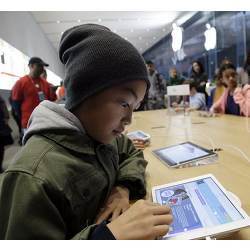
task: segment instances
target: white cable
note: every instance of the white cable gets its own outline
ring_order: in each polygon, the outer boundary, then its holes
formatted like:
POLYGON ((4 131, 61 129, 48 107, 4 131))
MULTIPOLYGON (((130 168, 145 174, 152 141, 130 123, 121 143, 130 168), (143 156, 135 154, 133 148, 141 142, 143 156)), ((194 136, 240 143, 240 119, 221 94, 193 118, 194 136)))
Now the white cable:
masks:
POLYGON ((241 153, 242 156, 246 159, 249 164, 250 162, 250 158, 239 148, 233 145, 223 144, 222 143, 222 147, 230 147, 236 150, 241 153))
POLYGON ((213 139, 206 135, 199 133, 195 132, 191 132, 195 134, 201 135, 205 138, 208 139, 212 147, 212 151, 215 151, 215 147, 216 149, 215 144, 213 140, 213 139))
MULTIPOLYGON (((250 162, 250 158, 239 148, 233 145, 226 144, 222 144, 221 148, 224 147, 230 147, 234 149, 240 153, 245 159, 249 164, 250 162)), ((212 150, 215 151, 215 144, 212 138, 208 136, 201 133, 193 132, 192 130, 192 134, 191 137, 194 134, 196 134, 200 135, 205 138, 209 141, 212 147, 212 150)), ((169 137, 173 135, 151 135, 151 139, 153 137, 159 137, 157 136, 164 137, 169 137)), ((250 132, 249 119, 250 118, 246 117, 247 121, 247 131, 250 132)), ((181 136, 184 134, 175 134, 175 136, 181 136)), ((187 132, 187 128, 185 125, 184 130, 185 128, 185 132, 187 132)), ((168 125, 167 129, 170 127, 168 125)), ((190 135, 188 133, 184 133, 186 134, 190 135)), ((172 121, 168 122, 170 123, 172 121)), ((167 124, 169 125, 171 124, 167 124)), ((182 126, 181 128, 183 128, 182 126)))

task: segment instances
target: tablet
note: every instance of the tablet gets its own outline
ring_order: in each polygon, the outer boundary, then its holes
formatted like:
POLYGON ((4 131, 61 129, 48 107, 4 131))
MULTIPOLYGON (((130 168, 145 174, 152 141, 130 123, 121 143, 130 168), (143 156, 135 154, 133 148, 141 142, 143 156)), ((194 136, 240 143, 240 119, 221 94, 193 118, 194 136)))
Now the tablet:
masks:
POLYGON ((173 216, 174 218, 169 230, 168 234, 163 237, 163 239, 198 239, 208 237, 218 237, 231 233, 229 232, 237 231, 241 228, 246 227, 250 225, 250 221, 248 216, 239 205, 239 202, 234 200, 227 192, 213 175, 210 174, 160 186, 153 187, 152 192, 153 201, 162 205, 167 205, 171 207, 173 216))
POLYGON ((197 145, 190 142, 186 142, 179 144, 154 150, 153 151, 153 152, 156 156, 157 157, 166 164, 171 167, 179 167, 186 164, 191 163, 195 161, 202 160, 206 158, 217 156, 218 155, 214 152, 197 145))
POLYGON ((127 135, 131 140, 138 139, 145 141, 149 141, 150 139, 150 135, 140 130, 136 130, 138 131, 134 131, 127 134, 127 135))

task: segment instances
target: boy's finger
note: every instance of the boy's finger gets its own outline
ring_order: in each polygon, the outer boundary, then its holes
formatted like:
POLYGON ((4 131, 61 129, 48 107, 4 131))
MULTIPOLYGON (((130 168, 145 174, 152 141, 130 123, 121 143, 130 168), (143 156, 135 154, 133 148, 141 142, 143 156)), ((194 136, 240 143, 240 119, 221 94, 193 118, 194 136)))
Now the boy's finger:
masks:
POLYGON ((173 216, 171 214, 168 214, 164 215, 160 215, 154 216, 154 225, 170 225, 173 221, 173 216))
POLYGON ((163 236, 167 234, 169 230, 169 226, 167 225, 157 225, 159 226, 155 226, 153 232, 154 232, 154 236, 156 237, 163 236))
POLYGON ((122 209, 122 213, 123 213, 130 208, 130 205, 126 206, 128 207, 123 207, 122 209))
POLYGON ((122 212, 122 210, 121 209, 117 209, 113 212, 112 216, 111 221, 115 220, 118 216, 119 217, 122 212))
POLYGON ((152 207, 153 211, 153 214, 156 215, 169 214, 171 212, 171 208, 167 206, 161 206, 157 205, 159 206, 152 207))
POLYGON ((110 216, 112 212, 112 209, 110 208, 108 209, 103 212, 98 216, 96 224, 97 223, 98 224, 105 220, 107 220, 110 216))

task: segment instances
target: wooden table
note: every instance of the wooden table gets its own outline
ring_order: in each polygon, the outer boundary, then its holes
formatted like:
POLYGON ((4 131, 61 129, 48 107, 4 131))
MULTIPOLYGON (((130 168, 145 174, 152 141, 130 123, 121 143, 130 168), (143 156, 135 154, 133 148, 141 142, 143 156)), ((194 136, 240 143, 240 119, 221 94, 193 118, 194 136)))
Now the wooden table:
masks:
MULTIPOLYGON (((156 110, 154 111, 149 111, 135 112, 133 115, 133 121, 128 131, 131 131, 139 129, 151 135, 151 145, 144 150, 144 155, 148 163, 146 174, 148 190, 148 197, 150 200, 151 194, 151 189, 153 186, 160 185, 206 174, 211 173, 217 178, 226 189, 237 195, 240 199, 244 210, 250 215, 250 164, 237 149, 238 148, 241 150, 250 158, 250 118, 225 115, 218 117, 200 117, 196 111, 187 116, 183 114, 173 115, 169 115, 166 110, 156 110), (223 150, 218 152, 219 158, 217 163, 210 165, 177 169, 170 169, 152 154, 152 150, 166 146, 175 144, 186 141, 190 141, 207 148, 220 148, 223 150)), ((241 231, 232 235, 227 239, 250 239, 250 229, 242 229, 241 231)))

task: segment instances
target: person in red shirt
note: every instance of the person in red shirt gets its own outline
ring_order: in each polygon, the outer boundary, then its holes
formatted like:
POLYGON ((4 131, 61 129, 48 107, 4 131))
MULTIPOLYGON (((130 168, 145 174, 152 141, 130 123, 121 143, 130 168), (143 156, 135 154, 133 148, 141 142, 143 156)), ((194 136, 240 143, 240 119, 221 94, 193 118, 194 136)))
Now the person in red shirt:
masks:
POLYGON ((44 70, 44 67, 50 66, 41 59, 37 57, 32 57, 29 61, 28 65, 30 70, 29 74, 22 77, 16 82, 12 90, 12 95, 13 107, 16 113, 20 117, 23 134, 27 128, 28 121, 32 112, 39 103, 44 100, 48 100, 53 101, 55 100, 51 93, 51 89, 49 84, 45 79, 40 76, 44 70))

